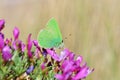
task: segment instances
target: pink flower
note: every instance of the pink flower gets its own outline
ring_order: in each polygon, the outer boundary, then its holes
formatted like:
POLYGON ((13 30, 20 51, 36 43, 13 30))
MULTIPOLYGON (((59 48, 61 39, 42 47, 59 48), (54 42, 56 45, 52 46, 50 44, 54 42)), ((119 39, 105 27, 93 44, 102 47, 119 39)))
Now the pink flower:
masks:
POLYGON ((46 49, 48 54, 55 60, 61 62, 59 61, 63 60, 71 54, 68 53, 70 53, 68 49, 64 49, 63 52, 62 50, 60 55, 59 55, 54 51, 56 50, 46 49))
POLYGON ((41 49, 39 45, 38 44, 37 40, 33 40, 33 43, 36 48, 41 52, 41 49))
POLYGON ((0 32, 4 27, 5 21, 3 19, 1 20, 0 21, 0 32))
POLYGON ((85 78, 92 72, 93 72, 94 69, 91 70, 90 68, 86 66, 86 64, 83 66, 82 66, 78 73, 73 77, 73 80, 77 80, 85 78))
POLYGON ((59 61, 59 57, 55 52, 54 50, 47 49, 48 54, 54 59, 54 60, 59 61))
POLYGON ((1 51, 4 46, 4 40, 2 36, 0 34, 0 49, 1 51))
POLYGON ((19 36, 19 30, 16 26, 13 31, 14 39, 17 40, 19 36))
POLYGON ((94 69, 90 69, 86 64, 86 62, 83 66, 79 65, 81 64, 83 59, 82 56, 77 57, 77 59, 74 59, 75 55, 75 54, 71 52, 67 49, 66 50, 62 51, 66 53, 66 58, 61 58, 64 59, 60 61, 61 65, 60 66, 60 70, 61 74, 56 74, 55 77, 56 78, 59 80, 80 80, 86 77, 92 72, 93 72, 94 69))
POLYGON ((9 46, 5 46, 2 51, 2 57, 4 61, 9 61, 12 57, 11 50, 9 46))
POLYGON ((29 34, 27 42, 27 44, 28 56, 30 58, 32 58, 32 51, 31 53, 32 45, 31 34, 29 34))
POLYGON ((46 67, 44 61, 40 66, 43 71, 46 67))

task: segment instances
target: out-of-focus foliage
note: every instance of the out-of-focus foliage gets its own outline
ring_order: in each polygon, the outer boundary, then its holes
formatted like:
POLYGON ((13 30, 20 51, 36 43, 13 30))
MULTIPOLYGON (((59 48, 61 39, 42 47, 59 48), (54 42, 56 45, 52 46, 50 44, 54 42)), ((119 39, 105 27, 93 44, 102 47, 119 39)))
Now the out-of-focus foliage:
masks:
POLYGON ((68 48, 76 53, 83 55, 83 56, 87 61, 90 66, 92 65, 95 69, 94 73, 87 78, 86 80, 120 80, 119 76, 120 72, 119 68, 120 66, 120 37, 119 38, 120 30, 120 22, 119 24, 120 18, 120 1, 118 0, 0 0, 0 18, 4 18, 7 22, 6 26, 10 26, 3 31, 5 32, 7 37, 11 37, 11 32, 14 26, 17 25, 22 32, 20 36, 20 38, 24 40, 24 42, 27 38, 28 33, 32 33, 34 38, 36 38, 38 33, 40 29, 42 29, 48 20, 52 17, 56 19, 60 26, 60 28, 62 32, 64 42, 68 48))

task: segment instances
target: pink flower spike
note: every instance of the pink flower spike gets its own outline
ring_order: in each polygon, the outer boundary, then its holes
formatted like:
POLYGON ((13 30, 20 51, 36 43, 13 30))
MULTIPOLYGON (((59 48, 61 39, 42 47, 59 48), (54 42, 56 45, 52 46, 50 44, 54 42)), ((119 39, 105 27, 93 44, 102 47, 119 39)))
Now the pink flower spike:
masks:
POLYGON ((0 31, 5 27, 5 25, 4 27, 5 22, 3 18, 1 21, 0 19, 0 31))
POLYGON ((4 40, 2 36, 0 34, 0 49, 1 51, 4 46, 4 40))
POLYGON ((27 47, 28 53, 28 57, 30 58, 34 57, 32 55, 31 48, 32 50, 32 45, 31 34, 29 34, 27 42, 27 47))
POLYGON ((15 40, 18 39, 19 35, 19 30, 16 26, 13 31, 14 38, 15 40))
POLYGON ((27 42, 27 49, 30 50, 31 50, 32 46, 31 35, 32 34, 29 34, 27 42))

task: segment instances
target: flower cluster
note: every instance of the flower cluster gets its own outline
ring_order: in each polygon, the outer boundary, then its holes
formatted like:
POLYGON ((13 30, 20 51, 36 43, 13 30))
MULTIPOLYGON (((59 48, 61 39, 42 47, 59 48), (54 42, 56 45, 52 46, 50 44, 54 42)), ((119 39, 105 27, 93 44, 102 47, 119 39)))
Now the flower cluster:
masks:
POLYGON ((67 49, 62 50, 60 54, 58 56, 58 54, 54 48, 50 49, 45 49, 40 47, 38 42, 36 41, 38 40, 32 40, 31 38, 31 34, 29 34, 27 40, 27 44, 26 44, 22 41, 19 38, 20 31, 19 30, 17 27, 14 28, 13 33, 13 40, 11 37, 10 39, 6 38, 2 31, 5 26, 5 22, 4 20, 0 20, 0 80, 11 80, 9 79, 15 80, 28 79, 29 77, 29 80, 36 80, 34 79, 41 80, 80 80, 85 78, 95 69, 91 69, 85 64, 87 63, 83 63, 83 59, 82 56, 77 56, 79 57, 75 58, 75 54, 67 49))
POLYGON ((21 78, 25 79, 22 77, 24 77, 26 76, 18 77, 25 73, 26 75, 31 73, 34 69, 35 61, 33 60, 36 60, 40 58, 39 55, 41 51, 39 50, 41 50, 38 44, 37 40, 32 40, 31 38, 31 34, 28 35, 27 44, 26 44, 21 40, 19 38, 20 31, 19 30, 17 27, 14 28, 13 33, 13 38, 14 39, 10 38, 11 39, 5 38, 5 36, 2 31, 3 30, 5 26, 5 22, 4 20, 0 20, 0 80, 3 79, 1 80, 16 79, 23 79, 21 78))
POLYGON ((79 80, 84 78, 94 70, 95 69, 90 70, 88 66, 87 67, 85 62, 81 67, 80 64, 81 64, 83 59, 82 60, 82 56, 78 56, 76 60, 75 60, 74 56, 75 58, 75 54, 74 53, 69 51, 68 49, 64 49, 61 53, 60 56, 57 55, 54 50, 47 49, 48 54, 50 54, 53 59, 57 61, 57 65, 59 65, 54 68, 58 68, 57 69, 59 73, 56 74, 55 77, 56 78, 59 80, 79 80))

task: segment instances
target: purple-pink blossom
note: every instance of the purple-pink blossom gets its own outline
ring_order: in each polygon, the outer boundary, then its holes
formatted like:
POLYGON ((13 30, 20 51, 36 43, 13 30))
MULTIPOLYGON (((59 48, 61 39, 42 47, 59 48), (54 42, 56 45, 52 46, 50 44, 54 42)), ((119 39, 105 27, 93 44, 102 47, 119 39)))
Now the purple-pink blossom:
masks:
POLYGON ((18 39, 19 35, 19 30, 16 26, 13 31, 14 38, 15 40, 18 39))
POLYGON ((0 49, 1 51, 4 46, 4 40, 2 36, 0 34, 0 49))
POLYGON ((36 48, 41 52, 41 49, 37 41, 38 40, 33 40, 33 43, 36 48))
POLYGON ((91 69, 88 67, 87 66, 85 63, 84 66, 82 66, 78 73, 73 77, 73 80, 77 80, 85 78, 95 69, 91 69))
POLYGON ((0 19, 0 31, 4 28, 5 22, 3 18, 1 21, 0 19))
POLYGON ((13 31, 14 41, 12 43, 14 49, 17 50, 21 50, 21 52, 23 52, 25 47, 25 45, 22 41, 18 39, 19 37, 19 33, 20 33, 18 28, 16 26, 13 31))
POLYGON ((44 61, 40 66, 43 71, 46 67, 44 61))
POLYGON ((85 64, 81 66, 83 58, 81 57, 83 56, 78 56, 76 60, 75 58, 75 54, 72 52, 71 52, 67 49, 63 50, 60 55, 60 56, 57 54, 56 54, 55 50, 53 50, 47 49, 48 54, 55 60, 60 62, 58 63, 62 64, 60 66, 60 70, 61 74, 56 74, 55 77, 56 78, 59 80, 80 80, 88 76, 93 70, 94 69, 90 69, 86 64, 85 62, 85 64))
POLYGON ((69 57, 67 56, 71 54, 70 53, 68 49, 64 49, 63 52, 62 50, 59 56, 55 51, 56 50, 46 49, 49 55, 55 60, 61 62, 59 61, 66 59, 64 58, 69 57))
POLYGON ((30 58, 32 58, 32 51, 31 53, 32 45, 31 35, 30 33, 27 40, 27 44, 28 56, 30 58))
POLYGON ((10 47, 6 45, 2 50, 2 57, 4 61, 9 61, 12 57, 11 51, 10 47))

